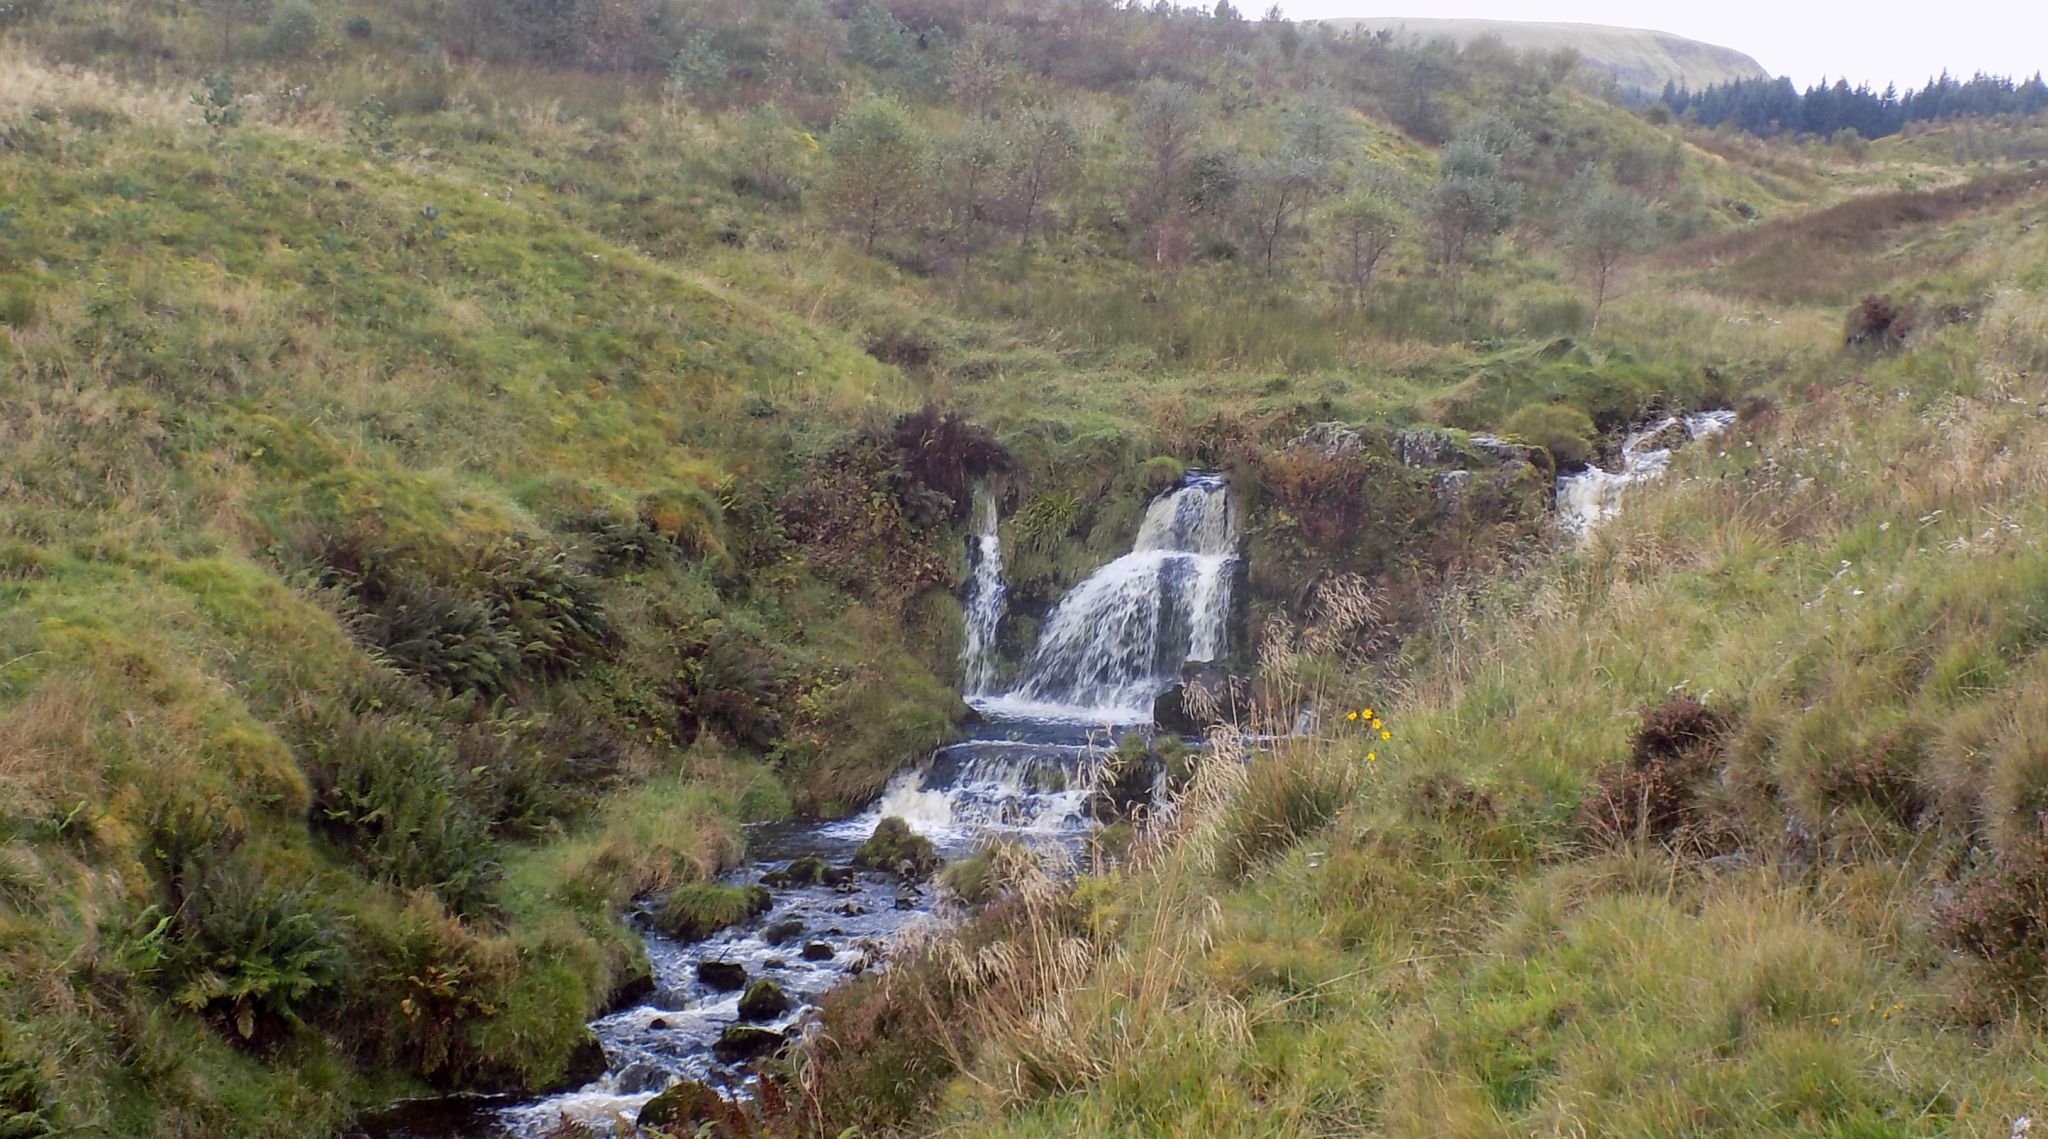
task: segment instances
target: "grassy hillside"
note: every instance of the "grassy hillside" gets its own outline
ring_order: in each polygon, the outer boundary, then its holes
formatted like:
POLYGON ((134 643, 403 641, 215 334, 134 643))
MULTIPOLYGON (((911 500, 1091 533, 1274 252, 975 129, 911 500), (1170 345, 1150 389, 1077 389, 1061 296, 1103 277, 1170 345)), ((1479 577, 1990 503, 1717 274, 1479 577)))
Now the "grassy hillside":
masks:
MULTIPOLYGON (((1740 510, 1790 510, 1840 477, 1841 493, 1881 498, 1875 475, 1927 470, 1914 511, 1864 538, 1932 595, 1983 615, 1927 647, 1941 692, 2002 699, 2024 682, 2032 644, 2021 561, 1952 580, 1924 542, 1975 541, 2021 471, 1983 449, 2027 436, 2024 382, 2037 371, 2037 180, 2025 172, 1962 168, 1940 139, 1892 140, 1864 155, 1687 133, 1564 86, 1537 63, 1178 11, 1093 10, 1060 23, 1032 5, 283 0, 267 7, 85 1, 0 7, 0 1132, 327 1135, 356 1110, 427 1089, 540 1089, 587 1074, 586 1019, 645 976, 621 915, 740 857, 741 822, 792 814, 843 816, 927 752, 965 711, 950 685, 968 499, 978 482, 1003 502, 1014 659, 1066 585, 1129 544, 1147 500, 1192 464, 1227 468, 1247 516, 1256 629, 1240 663, 1291 685, 1289 628, 1317 628, 1298 675, 1330 706, 1398 700, 1400 736, 1374 768, 1322 747, 1259 761, 1249 788, 1205 791, 1250 851, 1211 865, 1204 838, 1162 835, 1127 870, 1044 892, 1004 920, 1060 922, 1095 972, 1059 972, 1057 990, 1101 1020, 1027 1087, 1007 1085, 1034 1002, 891 1043, 952 1046, 911 1099, 846 1119, 907 1129, 1163 1119, 1150 1073, 1243 1073, 1259 1104, 1297 1096, 1295 1122, 1427 1119, 1401 1100, 1333 1097, 1349 1055, 1420 1064, 1422 1027, 1470 1005, 1491 1026, 1523 1005, 1519 988, 1568 972, 1481 974, 1519 897, 1680 867, 1655 851, 1585 857, 1572 818, 1630 714, 1696 671, 1721 694, 1771 669, 1759 628, 1821 653, 1797 628, 1801 604, 1851 551, 1849 508, 1745 522, 1740 510), (1652 411, 1770 398, 1727 459, 1696 457, 1722 497, 1646 508, 1587 553, 1558 548, 1547 511, 1551 476, 1652 411), (1508 433, 1519 448, 1462 497, 1402 458, 1402 432, 1444 430, 1444 462, 1477 465, 1469 433, 1508 433), (1844 310, 1878 291, 1913 315, 1881 342, 1905 353, 1845 356, 1844 310), (1387 871, 1385 915, 1293 904, 1328 874, 1387 871), (1823 430, 1840 436, 1833 474, 1801 457, 1799 475, 1746 457, 1823 430), (1625 222, 1609 288, 1596 292, 1594 200, 1625 222), (1962 455, 1914 435, 1911 416, 1946 416, 1974 440, 1962 455), (1332 589, 1373 605, 1373 622, 1330 622, 1315 600, 1332 589), (1125 1038, 1116 970, 1149 965, 1125 1038), (1717 608, 1756 617, 1724 646, 1710 632, 1717 608), (1421 1036, 1319 1037, 1337 1021, 1421 1036)), ((1780 899, 1692 951, 1716 968, 1747 942, 1831 928, 1884 993, 1903 993, 1936 941, 1895 950, 1837 919, 1756 842, 1725 896, 1780 899)), ((1898 850, 1879 844, 1827 873, 1886 868, 1903 884, 1867 909, 1908 925, 1935 893, 2020 848, 1944 806, 1938 831, 1898 850)), ((1980 1060, 1985 1096, 2026 1069, 1934 1015, 1884 1021, 1925 1065, 1980 1060)), ((1959 715, 1915 675, 1830 697, 1906 725, 1959 715)), ((1758 836, 1793 809, 1817 842, 1810 799, 1854 790, 1751 788, 1738 819, 1758 836)), ((1945 772, 1912 734, 1928 802, 1989 803, 1977 768, 1945 772)), ((1746 732, 1787 732, 1800 697, 1758 691, 1717 713, 1746 732)), ((1653 1058, 1693 1043, 1679 1003, 1643 1005, 1653 1058)), ((1694 945, 1678 893, 1644 913, 1672 946, 1694 945)), ((1921 1085, 1872 1076, 1842 1102, 1902 1104, 1921 1085)), ((1776 1040, 1754 1079, 1799 1068, 1805 1039, 1776 1040)), ((1525 1111, 1545 1085, 1539 1064, 1498 1111, 1525 1111)), ((1749 1085, 1685 1093, 1687 1103, 1748 1103, 1749 1085)), ((2030 134, 1969 159, 2018 167, 2030 134)), ((1989 980, 1971 1017, 2014 1007, 1989 980)))
POLYGON ((1587 24, 1491 20, 1390 17, 1332 19, 1324 22, 1346 30, 1392 33, 1396 37, 1426 40, 1444 38, 1466 46, 1481 38, 1492 38, 1511 50, 1535 54, 1575 52, 1587 70, 1611 77, 1622 89, 1654 94, 1668 83, 1691 89, 1768 76, 1760 64, 1740 51, 1661 32, 1587 24))
MULTIPOLYGON (((1881 201, 1870 215, 1898 219, 1860 258, 1841 254, 1835 287, 1917 298, 1914 327, 1893 350, 1845 347, 1833 290, 1809 300, 1765 286, 1798 235, 1833 228, 1841 212, 1673 250, 1649 297, 1615 318, 1618 337, 1677 330, 1783 356, 1735 434, 1695 448, 1588 545, 1443 598, 1433 630, 1377 664, 1312 635, 1267 661, 1270 681, 1324 709, 1333 731, 1246 752, 1224 739, 1166 821, 1116 865, 1059 890, 1026 871, 963 937, 844 999, 812 1069, 827 1122, 980 1134, 1367 1134, 2009 1135, 2048 1081, 2043 1025, 2044 880, 2039 718, 2048 572, 2041 544, 2041 368, 2048 363, 2048 283, 2039 272, 2048 195, 2021 193, 1927 191, 1911 209, 1881 201), (1370 708, 1391 739, 1330 713, 1370 708)), ((1316 618, 1324 630, 1359 614, 1340 588, 1316 618)))

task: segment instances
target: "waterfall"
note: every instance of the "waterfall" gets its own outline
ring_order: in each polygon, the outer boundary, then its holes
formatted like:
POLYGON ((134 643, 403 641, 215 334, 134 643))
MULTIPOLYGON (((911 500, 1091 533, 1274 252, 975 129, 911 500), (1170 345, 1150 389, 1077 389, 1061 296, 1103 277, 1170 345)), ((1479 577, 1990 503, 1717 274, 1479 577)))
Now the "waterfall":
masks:
POLYGON ((1734 425, 1734 411, 1716 410, 1666 418, 1627 437, 1621 450, 1621 470, 1608 471, 1596 466, 1557 480, 1556 499, 1560 523, 1567 532, 1581 538, 1588 537, 1597 525, 1619 513, 1624 490, 1635 483, 1660 478, 1668 468, 1673 448, 1685 442, 1721 434, 1734 425))
POLYGON ((971 547, 972 573, 965 596, 965 637, 961 657, 963 695, 970 697, 986 694, 995 684, 995 640, 1005 609, 1006 595, 996 501, 986 486, 976 488, 975 499, 980 531, 971 547))
POLYGON ((1227 483, 1217 475, 1193 474, 1181 486, 1150 503, 1131 552, 1105 565, 1063 597, 1048 616, 1019 686, 1000 698, 978 702, 985 713, 1106 723, 1149 723, 1153 698, 1178 681, 1184 662, 1215 660, 1225 652, 1238 540, 1236 521, 1227 483))

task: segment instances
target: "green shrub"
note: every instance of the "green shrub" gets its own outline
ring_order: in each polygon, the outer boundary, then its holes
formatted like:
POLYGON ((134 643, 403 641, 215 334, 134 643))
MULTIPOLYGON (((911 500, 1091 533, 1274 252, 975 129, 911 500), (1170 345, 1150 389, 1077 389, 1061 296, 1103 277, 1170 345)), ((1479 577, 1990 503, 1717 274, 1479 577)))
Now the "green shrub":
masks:
POLYGON ((466 795, 468 778, 455 767, 448 749, 421 728, 393 717, 343 715, 308 727, 307 767, 315 789, 314 825, 361 863, 373 877, 403 889, 431 889, 459 912, 478 913, 488 911, 500 867, 485 828, 466 795))
POLYGON ((265 33, 265 47, 268 54, 274 59, 300 59, 312 54, 320 47, 324 32, 317 9, 309 0, 284 0, 272 12, 265 33))
POLYGON ((1584 465, 1593 457, 1595 426, 1590 416, 1578 407, 1560 403, 1540 403, 1523 406, 1502 427, 1506 434, 1549 450, 1560 468, 1584 465))
POLYGON ((59 1109, 49 1086, 49 1073, 29 1048, 19 1044, 12 1029, 0 1022, 0 1139, 38 1139, 60 1133, 59 1109))
POLYGON ((309 889, 282 889, 268 882, 257 867, 239 858, 224 858, 201 874, 166 931, 170 940, 164 948, 158 979, 173 1003, 203 1015, 246 1045, 276 1044, 304 1021, 305 1014, 337 993, 345 980, 339 918, 309 889))

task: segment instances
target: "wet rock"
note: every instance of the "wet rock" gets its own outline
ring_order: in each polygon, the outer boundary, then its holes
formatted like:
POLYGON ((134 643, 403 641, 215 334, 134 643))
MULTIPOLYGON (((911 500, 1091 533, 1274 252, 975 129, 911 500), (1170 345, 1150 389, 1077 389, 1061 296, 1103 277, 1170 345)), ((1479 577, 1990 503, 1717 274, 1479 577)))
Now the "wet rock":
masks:
POLYGON ((718 1124, 726 1117, 725 1102, 717 1092, 697 1081, 684 1080, 667 1089, 642 1106, 636 1121, 639 1127, 645 1129, 659 1128, 672 1133, 691 1134, 706 1123, 718 1124))
POLYGON ((625 1095, 657 1090, 667 1083, 669 1074, 653 1064, 645 1062, 636 1062, 621 1070, 614 1079, 619 1091, 625 1095))
POLYGON ((745 966, 736 962, 705 960, 697 963, 695 967, 696 976, 700 982, 717 991, 732 991, 740 989, 746 984, 748 976, 745 966))
POLYGON ((1212 663, 1192 662, 1184 667, 1181 681, 1154 699, 1154 725, 1161 731, 1188 737, 1202 737, 1213 723, 1239 724, 1246 722, 1253 709, 1252 691, 1246 679, 1232 676, 1212 663))
POLYGON ((842 881, 833 886, 835 892, 845 895, 857 894, 861 892, 861 885, 855 881, 842 881))
POLYGON ((780 986, 773 981, 762 979, 751 983, 739 1001, 738 1014, 743 1021, 771 1021, 787 1013, 792 1006, 792 1002, 780 986))
POLYGON ((1677 418, 1670 418, 1648 430, 1640 437, 1632 440, 1628 449, 1633 453, 1640 454, 1656 450, 1670 450, 1683 446, 1691 440, 1691 435, 1683 421, 1677 418))
POLYGON ((825 870, 822 880, 824 884, 836 887, 843 887, 849 885, 857 886, 858 872, 854 867, 830 867, 825 870))
POLYGON ((897 910, 912 910, 918 908, 919 898, 916 894, 900 894, 895 898, 894 905, 897 910))
POLYGON ((801 921, 794 919, 786 919, 767 926, 763 931, 763 939, 767 944, 779 946, 796 939, 804 934, 804 926, 801 921))
POLYGON ((835 912, 844 916, 859 916, 868 913, 867 909, 859 903, 849 901, 836 908, 835 912))
POLYGON ((829 944, 822 942, 810 942, 804 946, 801 955, 803 960, 811 962, 829 961, 836 957, 836 951, 829 944))
POLYGON ((651 966, 642 954, 633 964, 630 971, 614 988, 601 1010, 602 1016, 646 1003, 656 995, 657 989, 651 966))
POLYGON ((868 869, 893 872, 906 880, 928 880, 943 864, 931 840, 913 832, 906 821, 899 817, 891 816, 881 820, 875 831, 860 847, 854 859, 854 865, 868 869))
POLYGON ((773 1052, 785 1042, 782 1032, 746 1025, 736 1025, 725 1028, 713 1046, 713 1054, 721 1063, 736 1064, 773 1052))
POLYGON ((656 1017, 649 1021, 647 1028, 650 1031, 666 1031, 672 1028, 671 1024, 664 1018, 656 1017))
POLYGON ((608 1064, 602 1045, 594 1034, 586 1031, 585 1036, 574 1046, 560 1079, 550 1086, 539 1090, 550 1093, 581 1087, 602 1078, 607 1070, 608 1064))

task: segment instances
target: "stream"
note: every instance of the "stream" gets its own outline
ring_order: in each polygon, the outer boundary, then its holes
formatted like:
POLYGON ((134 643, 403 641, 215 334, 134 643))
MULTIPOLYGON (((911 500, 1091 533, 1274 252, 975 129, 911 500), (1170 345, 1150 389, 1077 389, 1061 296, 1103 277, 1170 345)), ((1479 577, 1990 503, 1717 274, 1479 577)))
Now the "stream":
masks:
POLYGON ((890 943, 915 924, 947 921, 948 903, 936 885, 903 885, 894 875, 850 870, 849 861, 883 818, 900 817, 950 861, 1001 837, 1078 853, 1091 830, 1097 768, 1122 733, 1152 731, 1151 700, 1178 681, 1184 663, 1217 660, 1226 649, 1239 541, 1235 507, 1224 479, 1196 472, 1150 504, 1132 549, 1073 587, 1046 617, 1038 644, 1009 688, 1001 688, 994 644, 1006 603, 996 505, 987 494, 978 495, 965 592, 964 694, 981 718, 968 735, 897 775, 867 812, 848 821, 757 824, 748 829, 748 863, 725 880, 750 885, 804 857, 823 859, 838 882, 777 887, 767 912, 703 941, 686 944, 655 932, 640 913, 628 916, 645 941, 654 976, 654 991, 639 1003, 591 1022, 607 1060, 604 1076, 580 1088, 539 1099, 447 1097, 400 1103, 361 1124, 357 1134, 373 1139, 535 1139, 560 1134, 566 1124, 605 1135, 666 1087, 686 1078, 743 1093, 748 1060, 720 1038, 741 1022, 791 1039, 802 1035, 823 995, 852 976, 885 963, 890 943), (744 1023, 739 1011, 741 978, 774 980, 790 999, 790 1008, 771 1018, 744 1023))

